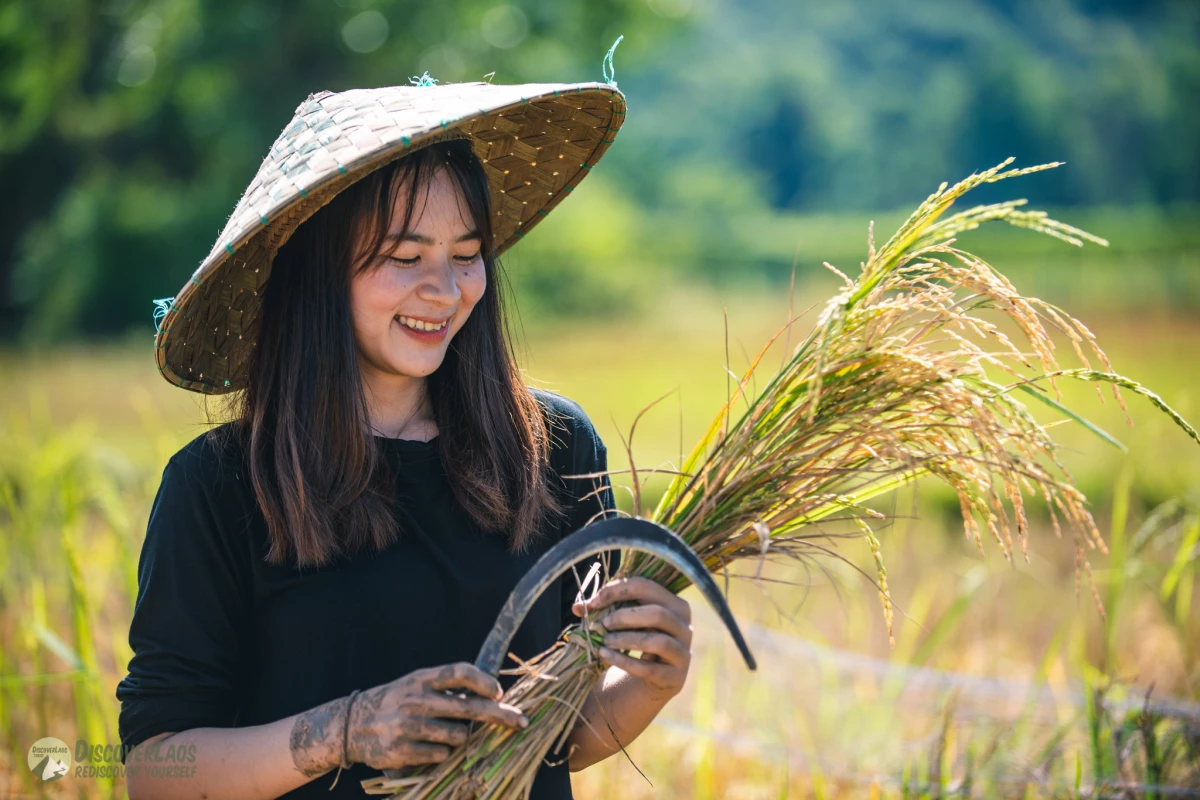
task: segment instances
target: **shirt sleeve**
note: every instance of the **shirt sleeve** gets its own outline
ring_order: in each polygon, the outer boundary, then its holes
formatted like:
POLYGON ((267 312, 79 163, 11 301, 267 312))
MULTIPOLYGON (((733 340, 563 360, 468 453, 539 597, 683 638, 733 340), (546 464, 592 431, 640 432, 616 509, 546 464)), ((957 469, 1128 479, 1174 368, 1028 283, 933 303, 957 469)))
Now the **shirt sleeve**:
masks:
MULTIPOLYGON (((592 521, 615 515, 615 500, 609 477, 605 475, 599 478, 585 479, 564 478, 567 489, 568 503, 564 535, 569 535, 592 521)), ((602 472, 608 469, 606 448, 587 416, 581 414, 575 420, 570 475, 581 475, 602 472)), ((561 622, 563 629, 579 620, 571 610, 579 588, 574 571, 568 570, 562 577, 562 611, 561 622)), ((614 575, 620 563, 620 550, 611 550, 585 559, 575 564, 579 581, 584 580, 593 563, 607 559, 609 576, 614 575)))
POLYGON ((116 686, 116 698, 121 701, 118 732, 126 750, 157 734, 200 727, 232 727, 237 719, 238 678, 249 612, 249 564, 244 562, 249 549, 234 546, 222 507, 230 504, 177 455, 166 465, 150 516, 138 566, 138 591, 129 634, 133 654, 126 677, 116 686))

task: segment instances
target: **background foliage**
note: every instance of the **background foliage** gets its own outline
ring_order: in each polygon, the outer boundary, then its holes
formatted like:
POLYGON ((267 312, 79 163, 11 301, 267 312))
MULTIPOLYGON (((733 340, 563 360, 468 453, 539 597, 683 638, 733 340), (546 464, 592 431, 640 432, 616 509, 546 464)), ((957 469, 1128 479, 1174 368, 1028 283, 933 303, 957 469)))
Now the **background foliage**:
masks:
MULTIPOLYGON (((600 58, 619 33, 626 36, 616 55, 618 84, 628 95, 630 115, 618 143, 569 213, 511 258, 527 305, 542 312, 607 314, 637 303, 635 288, 662 280, 781 284, 799 247, 803 263, 858 258, 864 213, 909 206, 939 179, 967 174, 1014 155, 1021 164, 1065 159, 1068 169, 1030 179, 1026 189, 1041 205, 1121 207, 1109 216, 1121 229, 1102 231, 1121 248, 1134 237, 1177 255, 1195 242, 1170 242, 1196 228, 1194 206, 1200 199, 1200 48, 1200 6, 1187 0, 1135 2, 1091 0, 962 0, 811 2, 784 0, 591 0, 584 2, 465 0, 56 0, 14 0, 0 8, 0 178, 11 191, 0 229, 0 335, 32 342, 147 328, 153 298, 174 293, 202 258, 275 136, 310 91, 402 83, 426 70, 442 81, 492 79, 498 82, 601 80, 600 58)), ((1189 303, 1200 296, 1188 281, 1172 301, 1189 303)))

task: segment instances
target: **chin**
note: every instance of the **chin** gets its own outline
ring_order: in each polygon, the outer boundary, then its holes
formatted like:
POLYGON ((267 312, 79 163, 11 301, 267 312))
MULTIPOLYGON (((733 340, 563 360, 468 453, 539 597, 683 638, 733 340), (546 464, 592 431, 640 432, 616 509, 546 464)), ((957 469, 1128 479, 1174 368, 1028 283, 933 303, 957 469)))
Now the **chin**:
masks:
POLYGON ((407 361, 395 361, 391 362, 391 369, 397 374, 409 377, 420 378, 427 377, 433 373, 441 366, 442 360, 438 360, 436 363, 428 362, 415 363, 407 361))

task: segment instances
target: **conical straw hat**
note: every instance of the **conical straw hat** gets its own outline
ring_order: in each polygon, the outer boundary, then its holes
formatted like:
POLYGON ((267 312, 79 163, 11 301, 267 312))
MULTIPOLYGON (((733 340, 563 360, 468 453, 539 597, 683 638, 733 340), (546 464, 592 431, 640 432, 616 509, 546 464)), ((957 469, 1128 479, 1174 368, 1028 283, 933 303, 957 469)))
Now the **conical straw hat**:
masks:
POLYGON ((209 254, 175 297, 157 301, 156 357, 160 372, 168 381, 189 390, 209 394, 223 394, 245 387, 247 359, 257 339, 261 298, 276 251, 306 219, 354 181, 417 148, 447 138, 469 138, 488 176, 498 253, 512 245, 574 189, 611 144, 625 117, 625 97, 610 83, 496 85, 482 82, 432 85, 425 81, 417 85, 314 94, 298 107, 294 117, 275 142, 209 254))

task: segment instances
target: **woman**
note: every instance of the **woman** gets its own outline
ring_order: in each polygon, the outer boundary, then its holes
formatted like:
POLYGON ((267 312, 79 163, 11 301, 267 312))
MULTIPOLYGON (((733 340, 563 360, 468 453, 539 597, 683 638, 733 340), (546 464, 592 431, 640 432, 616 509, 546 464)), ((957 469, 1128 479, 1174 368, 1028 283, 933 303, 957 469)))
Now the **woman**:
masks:
MULTIPOLYGON (((523 386, 506 336, 497 255, 574 186, 611 140, 624 115, 619 93, 603 85, 516 87, 465 84, 397 88, 311 96, 273 149, 209 258, 167 308, 156 344, 162 374, 185 388, 212 393, 240 388, 233 420, 197 438, 169 459, 153 508, 139 566, 139 591, 129 637, 134 656, 117 691, 130 797, 363 797, 360 781, 387 769, 438 762, 465 739, 472 721, 519 727, 529 724, 518 709, 501 702, 501 682, 470 665, 514 583, 551 544, 613 508, 608 482, 580 477, 606 470, 606 449, 581 408, 570 400, 523 386), (555 177, 541 201, 513 200, 513 161, 532 136, 555 177), (319 174, 311 153, 291 191, 259 192, 281 173, 296 176, 296 137, 321 130, 320 146, 337 154, 353 143, 359 155, 319 174), (364 143, 362 131, 379 129, 381 107, 412 134, 364 143), (592 140, 575 122, 602 131, 573 171, 566 168, 592 140), (248 206, 261 217, 261 230, 238 230, 248 206), (252 203, 271 196, 265 211, 252 203)), ((649 580, 611 581, 589 603, 610 631, 600 655, 609 668, 589 698, 564 752, 550 755, 533 785, 533 798, 571 798, 568 770, 583 769, 631 742, 683 686, 691 656, 688 604, 649 580)), ((512 642, 512 652, 524 660, 546 649, 582 610, 572 574, 539 600, 512 642)))

